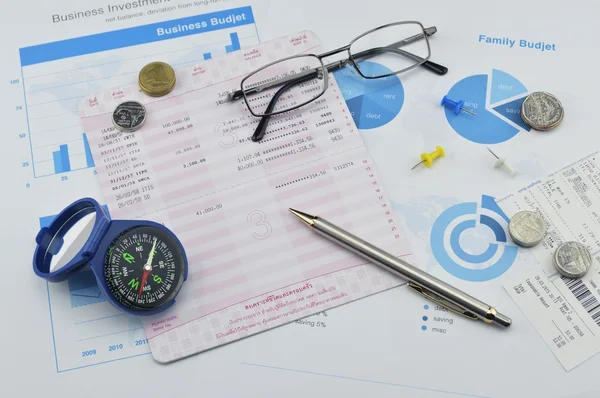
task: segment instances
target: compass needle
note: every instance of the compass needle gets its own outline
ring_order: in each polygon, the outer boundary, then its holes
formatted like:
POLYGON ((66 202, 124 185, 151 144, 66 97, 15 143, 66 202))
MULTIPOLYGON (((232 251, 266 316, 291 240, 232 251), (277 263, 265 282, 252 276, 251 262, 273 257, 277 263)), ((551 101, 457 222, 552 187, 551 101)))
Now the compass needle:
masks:
MULTIPOLYGON (((152 262, 154 257, 157 238, 156 240, 156 236, 154 239, 153 245, 150 251, 147 262, 146 263, 143 267, 143 272, 141 284, 140 288, 138 292, 138 298, 140 298, 142 294, 144 288, 146 284, 147 279, 149 275, 152 270, 152 262)), ((140 255, 141 257, 141 252, 140 255)))

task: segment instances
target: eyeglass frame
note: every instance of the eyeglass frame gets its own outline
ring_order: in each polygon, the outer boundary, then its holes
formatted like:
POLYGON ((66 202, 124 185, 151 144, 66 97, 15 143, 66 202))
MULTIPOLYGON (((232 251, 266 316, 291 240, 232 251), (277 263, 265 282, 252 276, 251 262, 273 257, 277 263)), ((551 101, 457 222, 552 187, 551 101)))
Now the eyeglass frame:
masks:
POLYGON ((439 75, 446 75, 448 67, 430 61, 431 51, 428 38, 437 32, 437 28, 433 26, 426 28, 418 21, 400 21, 379 26, 363 33, 352 40, 348 45, 320 54, 300 54, 280 59, 263 66, 248 74, 240 83, 240 90, 229 91, 226 101, 231 102, 243 97, 249 111, 253 116, 262 118, 252 137, 255 142, 262 140, 266 132, 266 125, 270 117, 292 111, 310 103, 321 97, 326 91, 328 87, 329 72, 351 64, 360 76, 366 79, 378 79, 396 75, 409 71, 419 66, 423 66, 439 75), (373 51, 381 48, 392 48, 401 55, 414 59, 420 59, 415 64, 403 69, 383 75, 375 76, 366 76, 360 69, 355 59, 356 55, 373 51), (310 69, 308 74, 293 75, 276 81, 270 84, 266 83, 244 90, 244 83, 250 78, 265 69, 291 59, 297 59, 303 57, 314 57, 320 62, 320 66, 310 69), (386 46, 374 48, 360 52, 353 57, 350 50, 354 43, 365 36, 372 33, 393 26, 406 25, 415 24, 419 26, 422 32, 386 46), (305 80, 313 79, 315 73, 323 72, 323 89, 321 93, 305 102, 288 109, 282 109, 271 113, 268 110, 274 107, 281 94, 289 89, 286 84, 299 85, 305 80), (273 95, 264 114, 258 114, 253 111, 247 95, 282 85, 284 86, 273 95), (428 53, 425 58, 397 48, 421 39, 425 40, 428 53), (322 62, 324 58, 344 52, 348 51, 348 58, 330 63, 326 65, 322 62))

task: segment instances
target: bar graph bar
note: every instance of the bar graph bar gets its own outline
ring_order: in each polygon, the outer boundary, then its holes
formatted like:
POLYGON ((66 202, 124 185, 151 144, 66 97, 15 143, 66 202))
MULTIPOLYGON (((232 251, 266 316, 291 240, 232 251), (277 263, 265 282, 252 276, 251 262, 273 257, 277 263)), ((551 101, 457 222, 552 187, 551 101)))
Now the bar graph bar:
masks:
POLYGON ((230 33, 231 45, 226 46, 226 52, 229 53, 236 51, 241 49, 239 38, 237 32, 232 32, 234 33, 230 33))
POLYGON ((69 155, 68 148, 67 144, 61 144, 58 151, 53 152, 53 158, 55 173, 60 173, 67 172, 71 170, 69 155))
POLYGON ((67 144, 64 144, 60 145, 60 155, 63 169, 63 173, 71 170, 69 155, 68 148, 67 144))
POLYGON ((87 137, 85 133, 83 133, 83 140, 85 152, 87 167, 95 167, 95 165, 91 151, 89 143, 87 137))
POLYGON ((61 155, 60 151, 56 151, 52 153, 53 157, 54 166, 55 172, 56 174, 61 173, 63 172, 63 168, 62 164, 61 155))
POLYGON ((209 51, 208 53, 204 53, 203 55, 203 59, 206 60, 211 59, 212 57, 211 53, 209 51))

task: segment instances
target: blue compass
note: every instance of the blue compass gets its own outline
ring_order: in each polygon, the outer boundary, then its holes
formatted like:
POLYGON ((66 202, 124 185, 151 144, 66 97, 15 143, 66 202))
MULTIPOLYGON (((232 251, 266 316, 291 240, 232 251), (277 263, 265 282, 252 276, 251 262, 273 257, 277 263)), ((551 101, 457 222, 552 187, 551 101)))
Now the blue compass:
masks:
POLYGON ((182 244, 174 234, 163 225, 152 221, 132 220, 110 220, 98 202, 91 198, 83 198, 73 203, 59 213, 50 225, 41 229, 36 238, 37 245, 33 260, 33 269, 37 275, 51 282, 62 282, 72 274, 89 266, 93 272, 100 288, 111 303, 126 312, 137 315, 153 315, 163 311, 172 306, 186 279, 188 268, 186 255, 182 244))

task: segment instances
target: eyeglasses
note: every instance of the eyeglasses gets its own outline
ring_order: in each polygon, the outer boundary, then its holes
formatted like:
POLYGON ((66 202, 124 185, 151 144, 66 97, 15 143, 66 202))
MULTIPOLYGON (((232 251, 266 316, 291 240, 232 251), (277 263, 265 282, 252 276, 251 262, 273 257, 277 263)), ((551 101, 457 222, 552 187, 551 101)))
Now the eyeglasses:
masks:
POLYGON ((288 57, 268 64, 254 71, 242 80, 240 90, 230 92, 226 101, 234 101, 243 98, 252 115, 261 119, 251 139, 256 142, 263 140, 270 117, 297 109, 314 101, 324 94, 328 86, 328 73, 350 64, 364 79, 378 79, 399 74, 421 66, 439 75, 445 75, 449 69, 430 60, 431 52, 428 37, 438 32, 436 26, 426 28, 418 21, 403 21, 384 25, 361 34, 345 46, 319 55, 300 55, 288 57), (323 58, 348 51, 348 58, 324 65, 323 58), (367 59, 374 62, 361 62, 367 59))

